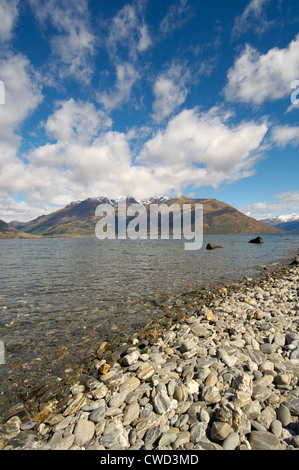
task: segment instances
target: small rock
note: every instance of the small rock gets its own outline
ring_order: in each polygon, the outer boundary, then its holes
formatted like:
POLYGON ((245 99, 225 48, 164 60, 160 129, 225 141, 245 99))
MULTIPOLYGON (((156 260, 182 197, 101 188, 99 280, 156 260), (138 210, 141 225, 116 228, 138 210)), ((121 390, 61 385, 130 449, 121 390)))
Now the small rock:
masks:
POLYGON ((75 445, 82 446, 86 443, 92 439, 95 431, 95 424, 91 421, 81 418, 77 423, 74 430, 74 441, 75 445))
POLYGON ((196 393, 198 393, 199 387, 199 383, 194 380, 192 380, 188 383, 187 388, 187 392, 191 394, 196 393))
POLYGON ((292 397, 292 398, 285 402, 284 403, 285 406, 289 408, 291 415, 295 416, 299 416, 299 398, 297 397, 292 397))
POLYGON ((191 350, 196 347, 197 343, 197 342, 190 340, 185 340, 180 347, 180 352, 183 353, 187 352, 191 350))
POLYGON ((279 438, 281 436, 282 432, 282 422, 276 419, 273 422, 272 420, 271 426, 270 428, 272 433, 277 437, 279 438))
POLYGON ((272 392, 270 391, 272 390, 267 387, 262 385, 257 385, 253 386, 253 391, 252 395, 254 399, 258 400, 260 402, 266 401, 270 396, 272 392))
POLYGON ((34 428, 37 424, 37 422, 31 418, 29 417, 24 420, 21 425, 20 428, 21 431, 30 430, 34 428))
POLYGON ((136 426, 137 440, 142 439, 146 431, 153 427, 158 426, 161 424, 162 420, 162 416, 153 414, 154 415, 151 415, 147 418, 142 419, 136 426))
POLYGON ((166 447, 172 444, 176 441, 177 437, 177 435, 174 431, 170 430, 168 431, 166 431, 161 437, 158 443, 159 446, 166 447))
POLYGON ((128 449, 130 445, 128 438, 128 434, 122 424, 119 420, 114 418, 114 420, 110 422, 106 425, 105 430, 103 435, 100 439, 100 444, 104 446, 104 447, 108 449, 117 450, 128 449))
POLYGON ((269 406, 265 408, 256 419, 261 424, 268 430, 270 428, 271 424, 276 418, 276 413, 274 409, 270 406, 269 406))
POLYGON ((249 438, 249 442, 251 446, 252 450, 279 450, 280 446, 280 442, 278 438, 273 434, 267 431, 252 431, 250 434, 249 438))
POLYGON ((171 402, 166 392, 162 391, 161 391, 155 396, 153 401, 155 410, 158 414, 162 415, 166 413, 170 410, 171 406, 171 402))
POLYGON ((77 395, 75 399, 71 402, 63 413, 63 416, 68 416, 76 413, 80 408, 86 404, 88 400, 87 399, 83 394, 84 393, 81 393, 77 395))
POLYGON ((200 413, 199 418, 200 422, 207 424, 208 424, 210 420, 210 416, 208 412, 203 408, 200 411, 200 413))
POLYGON ((219 391, 217 387, 213 386, 214 387, 204 387, 203 391, 202 392, 202 400, 203 400, 208 404, 213 404, 217 403, 221 401, 221 396, 219 391))
POLYGON ((223 441, 229 435, 232 430, 231 426, 227 423, 223 422, 218 422, 214 421, 212 425, 211 432, 211 436, 212 440, 217 441, 223 441))
POLYGON ((51 446, 51 450, 61 451, 68 450, 71 448, 74 442, 75 437, 74 435, 70 435, 66 437, 61 439, 57 442, 51 446))
POLYGON ((15 417, 10 418, 6 423, 1 426, 0 427, 0 442, 1 440, 5 443, 9 441, 18 435, 20 431, 21 421, 19 417, 17 416, 13 416, 15 417))
POLYGON ((239 434, 236 432, 231 432, 225 439, 222 443, 221 445, 222 445, 223 450, 227 450, 231 451, 236 449, 239 446, 240 442, 239 434))
POLYGON ((121 362, 123 366, 129 366, 137 362, 140 356, 139 350, 138 352, 137 350, 130 353, 123 357, 121 362))
POLYGON ((179 447, 189 442, 190 442, 190 432, 186 431, 187 432, 180 432, 176 437, 176 439, 173 445, 173 450, 175 450, 179 447))
POLYGON ((183 401, 184 399, 184 393, 183 389, 180 385, 176 385, 174 389, 174 393, 173 395, 174 399, 175 399, 179 402, 183 401))
POLYGON ((260 348, 263 353, 268 354, 273 354, 276 350, 278 346, 277 344, 273 343, 272 344, 268 343, 263 343, 265 344, 260 345, 260 348))
POLYGON ((94 423, 98 423, 102 421, 102 420, 105 416, 106 411, 106 407, 105 404, 92 411, 89 415, 89 420, 93 422, 94 423))
POLYGON ((255 420, 260 415, 261 411, 261 405, 259 401, 257 400, 256 400, 246 405, 242 408, 243 411, 250 420, 255 420))
POLYGON ((137 378, 143 382, 145 382, 147 381, 154 375, 155 371, 154 367, 151 364, 147 363, 142 363, 138 370, 137 377, 137 378))
POLYGON ((133 421, 138 418, 140 410, 140 406, 139 406, 138 402, 135 402, 131 404, 126 406, 123 418, 123 425, 126 426, 130 425, 132 422, 133 421))
POLYGON ((144 443, 147 445, 153 445, 158 439, 161 436, 162 432, 162 426, 160 425, 156 426, 155 426, 147 430, 144 436, 144 443))
POLYGON ((229 367, 232 367, 238 362, 238 358, 236 356, 224 355, 221 358, 221 360, 223 363, 229 367))
POLYGON ((289 426, 287 425, 290 424, 292 420, 291 414, 289 408, 282 403, 279 407, 277 411, 277 419, 281 422, 283 427, 289 426))

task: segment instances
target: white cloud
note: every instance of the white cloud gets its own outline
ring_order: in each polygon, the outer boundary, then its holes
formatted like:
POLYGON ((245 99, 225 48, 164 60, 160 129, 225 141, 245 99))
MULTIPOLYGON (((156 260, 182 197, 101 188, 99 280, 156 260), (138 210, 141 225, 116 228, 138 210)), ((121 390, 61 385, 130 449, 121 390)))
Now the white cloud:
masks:
POLYGON ((47 0, 47 2, 42 2, 42 0, 29 0, 33 11, 43 29, 45 29, 49 23, 56 29, 54 35, 51 29, 48 35, 52 50, 52 60, 51 65, 60 78, 65 78, 71 75, 78 81, 90 82, 93 72, 92 58, 94 54, 96 45, 96 38, 91 29, 87 0, 77 0, 73 2, 66 0, 47 0))
POLYGON ((271 138, 274 143, 278 146, 282 148, 286 147, 287 145, 298 146, 299 144, 299 126, 277 125, 279 126, 275 126, 272 130, 271 138))
POLYGON ((28 115, 32 111, 33 111, 42 100, 41 87, 39 83, 39 77, 26 57, 20 54, 16 55, 9 54, 8 56, 0 60, 1 79, 3 80, 5 87, 5 105, 0 108, 0 131, 6 127, 14 127, 21 123, 28 115))
POLYGON ((94 104, 80 101, 77 102, 72 98, 67 101, 58 103, 59 106, 57 110, 50 116, 45 124, 45 128, 48 134, 59 141, 76 141, 83 144, 91 142, 92 138, 108 128, 112 126, 112 120, 106 116, 104 112, 96 109, 94 104))
POLYGON ((188 4, 188 0, 179 0, 175 3, 172 3, 167 12, 166 16, 162 20, 160 24, 160 29, 162 34, 166 35, 173 30, 181 28, 190 18, 193 15, 192 11, 192 7, 188 4))
POLYGON ((16 55, 9 54, 7 57, 0 60, 1 79, 3 80, 5 87, 5 105, 0 105, 0 161, 2 164, 7 163, 13 163, 16 156, 17 150, 21 142, 21 138, 18 134, 19 125, 36 109, 43 99, 38 77, 31 65, 26 57, 20 54, 16 55))
POLYGON ((246 206, 242 206, 238 207, 241 211, 250 216, 257 219, 264 219, 271 218, 278 215, 288 215, 292 213, 299 213, 299 191, 289 191, 277 194, 274 198, 274 202, 260 202, 246 206))
POLYGON ((96 111, 87 104, 81 103, 82 113, 77 112, 79 104, 68 100, 47 119, 46 128, 58 140, 35 149, 26 155, 27 164, 19 161, 14 165, 6 165, 0 176, 0 187, 9 194, 25 194, 29 207, 41 207, 45 200, 50 205, 64 205, 70 201, 93 196, 106 195, 113 198, 122 195, 146 198, 155 194, 180 194, 185 186, 192 184, 196 188, 209 185, 215 188, 224 183, 229 183, 251 175, 259 155, 263 139, 267 131, 267 127, 264 123, 246 122, 234 126, 230 122, 231 115, 215 107, 206 113, 199 113, 196 109, 184 111, 172 118, 164 130, 159 132, 145 143, 136 162, 130 146, 130 139, 136 138, 136 132, 127 134, 110 131, 98 132, 97 117, 96 112, 90 123, 89 141, 77 138, 85 128, 84 121, 88 110, 96 111), (70 110, 74 110, 74 121, 70 117, 70 110), (60 124, 63 129, 59 130, 60 124))
POLYGON ((252 28, 258 33, 262 33, 269 27, 271 23, 267 21, 265 14, 263 12, 263 8, 270 0, 251 0, 247 6, 242 14, 236 18, 232 32, 232 36, 239 36, 243 34, 252 28))
POLYGON ((5 42, 10 40, 12 36, 13 30, 15 26, 17 18, 19 13, 18 8, 19 4, 19 0, 0 0, 0 19, 1 17, 0 26, 0 41, 5 42))
POLYGON ((210 185, 215 187, 224 182, 231 182, 251 174, 258 155, 259 148, 267 131, 266 123, 243 122, 235 127, 229 123, 230 114, 226 113, 215 107, 206 113, 199 113, 195 110, 184 110, 171 120, 164 131, 158 131, 155 136, 146 143, 140 155, 140 161, 153 169, 159 175, 169 176, 174 181, 180 181, 181 186, 191 183, 198 187, 202 185, 210 185))
POLYGON ((128 49, 128 53, 131 60, 137 59, 137 52, 141 53, 148 49, 152 45, 152 41, 148 31, 148 27, 141 17, 142 9, 142 4, 141 5, 125 4, 109 22, 108 27, 109 33, 106 40, 107 49, 112 58, 115 59, 119 47, 123 49, 128 49))
POLYGON ((98 101, 104 105, 106 109, 110 111, 120 107, 130 99, 132 87, 134 86, 135 82, 140 79, 139 73, 132 64, 128 63, 123 63, 116 66, 116 81, 115 85, 113 89, 107 92, 97 94, 98 101))
POLYGON ((138 45, 137 46, 138 51, 142 52, 146 50, 152 45, 152 41, 150 36, 149 33, 146 23, 139 28, 139 32, 140 36, 138 45))
POLYGON ((233 102, 242 102, 260 105, 265 101, 275 100, 290 96, 291 92, 291 84, 299 75, 299 63, 298 59, 299 53, 299 35, 284 49, 274 48, 270 50, 265 54, 259 54, 255 49, 246 44, 245 50, 228 72, 228 82, 224 90, 226 99, 233 102))
POLYGON ((154 110, 153 118, 156 122, 160 122, 175 112, 179 107, 179 106, 185 102, 187 95, 186 82, 190 75, 188 69, 178 64, 173 63, 171 67, 157 77, 154 87, 155 100, 153 104, 153 112, 154 110))
POLYGON ((38 204, 39 203, 32 204, 25 201, 21 201, 7 195, 7 193, 0 192, 0 202, 1 220, 4 220, 8 222, 15 220, 22 222, 30 221, 39 216, 50 213, 59 208, 48 204, 44 201, 38 204))
MULTIPOLYGON (((1 190, 0 199, 0 206, 5 217, 13 214, 18 215, 21 209, 25 209, 25 206, 19 202, 13 200, 8 194, 13 194, 17 195, 22 193, 24 188, 23 177, 26 173, 26 166, 23 161, 18 158, 18 152, 22 139, 18 132, 21 125, 31 113, 35 111, 43 99, 39 77, 26 57, 20 54, 16 55, 7 53, 6 57, 0 60, 1 77, 5 85, 5 105, 0 105, 0 186, 1 190)), ((30 186, 25 185, 25 190, 30 193, 30 186)))
POLYGON ((298 111, 299 109, 299 105, 297 104, 290 104, 290 105, 285 112, 285 114, 286 114, 290 113, 294 111, 298 111))

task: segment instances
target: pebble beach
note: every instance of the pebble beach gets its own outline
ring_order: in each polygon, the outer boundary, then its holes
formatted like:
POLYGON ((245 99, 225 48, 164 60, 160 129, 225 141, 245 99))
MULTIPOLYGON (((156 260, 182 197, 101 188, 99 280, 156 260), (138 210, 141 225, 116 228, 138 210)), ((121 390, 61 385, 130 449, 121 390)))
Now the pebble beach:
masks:
POLYGON ((23 390, 18 401, 12 406, 0 427, 0 450, 164 450, 168 451, 227 450, 299 450, 299 254, 295 259, 258 279, 245 278, 239 285, 235 283, 206 292, 200 297, 191 293, 181 296, 165 307, 166 315, 158 322, 132 335, 127 341, 113 344, 104 342, 76 368, 66 369, 63 375, 48 380, 36 387, 23 390))

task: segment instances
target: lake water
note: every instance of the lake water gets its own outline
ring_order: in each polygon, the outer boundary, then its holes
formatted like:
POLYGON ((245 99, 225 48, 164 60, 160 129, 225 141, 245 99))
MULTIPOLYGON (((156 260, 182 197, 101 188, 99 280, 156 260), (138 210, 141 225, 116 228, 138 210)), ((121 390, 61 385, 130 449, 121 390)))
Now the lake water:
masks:
POLYGON ((17 380, 18 373, 41 374, 46 370, 58 371, 72 361, 79 362, 86 352, 114 334, 121 335, 141 327, 155 312, 152 301, 160 296, 170 296, 176 292, 182 292, 233 280, 241 280, 246 276, 252 277, 261 273, 264 265, 273 266, 281 260, 293 256, 299 249, 299 235, 263 235, 264 245, 258 245, 247 243, 254 235, 221 235, 205 236, 202 249, 195 251, 184 251, 184 240, 145 240, 141 241, 121 240, 101 240, 89 238, 59 239, 0 240, 0 340, 4 343, 5 355, 5 364, 0 366, 0 398, 5 392, 5 381, 17 380), (223 247, 209 252, 204 248, 209 241, 223 247))

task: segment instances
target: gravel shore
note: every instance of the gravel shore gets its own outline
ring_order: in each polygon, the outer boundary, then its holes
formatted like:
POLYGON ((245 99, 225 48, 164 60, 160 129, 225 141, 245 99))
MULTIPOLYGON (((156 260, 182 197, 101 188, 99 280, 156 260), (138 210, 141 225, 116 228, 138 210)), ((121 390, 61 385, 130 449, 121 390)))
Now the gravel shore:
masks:
POLYGON ((102 343, 94 354, 90 355, 78 369, 68 369, 63 376, 49 380, 34 389, 28 389, 11 409, 0 429, 0 450, 7 450, 271 450, 299 450, 299 261, 298 256, 291 264, 267 275, 265 279, 253 280, 247 279, 240 285, 223 287, 200 300, 194 295, 190 294, 168 306, 169 313, 158 326, 135 334, 124 344, 113 347, 108 343, 102 343))

